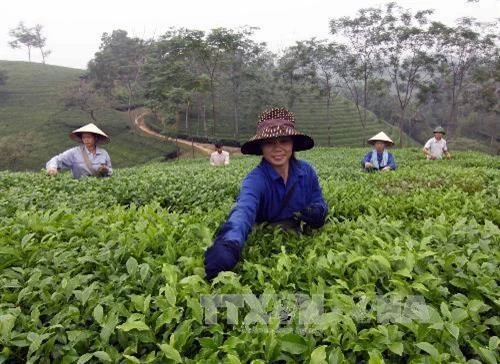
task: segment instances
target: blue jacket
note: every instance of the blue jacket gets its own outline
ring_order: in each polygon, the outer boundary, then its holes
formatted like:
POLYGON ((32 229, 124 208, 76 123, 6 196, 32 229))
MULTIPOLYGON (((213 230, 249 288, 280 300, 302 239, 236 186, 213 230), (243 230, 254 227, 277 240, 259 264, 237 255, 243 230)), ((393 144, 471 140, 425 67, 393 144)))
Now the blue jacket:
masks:
POLYGON ((292 218, 295 213, 314 203, 321 205, 326 216, 327 206, 321 191, 316 173, 310 164, 304 161, 296 160, 291 160, 287 184, 285 185, 282 178, 265 159, 245 177, 235 206, 232 210, 227 221, 219 231, 217 239, 237 241, 243 247, 254 223, 269 222, 275 222, 292 218), (283 199, 293 187, 293 192, 285 207, 281 206, 283 199))

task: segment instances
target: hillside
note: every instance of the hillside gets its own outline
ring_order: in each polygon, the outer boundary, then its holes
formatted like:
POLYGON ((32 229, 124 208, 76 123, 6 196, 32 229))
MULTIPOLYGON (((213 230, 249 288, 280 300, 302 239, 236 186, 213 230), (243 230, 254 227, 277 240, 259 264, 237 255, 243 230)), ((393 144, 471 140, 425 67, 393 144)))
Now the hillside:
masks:
MULTIPOLYGON (((297 128, 313 137, 318 146, 332 146, 357 147, 366 145, 366 140, 380 131, 385 131, 399 146, 399 128, 376 118, 372 113, 368 112, 365 127, 361 123, 355 105, 344 97, 339 95, 331 101, 330 111, 331 117, 327 118, 326 101, 325 97, 303 96, 291 110, 296 115, 297 128)), ((213 139, 222 139, 244 141, 255 133, 256 116, 261 110, 254 110, 254 112, 243 116, 239 128, 239 138, 235 138, 233 122, 233 115, 220 114, 215 137, 211 134, 212 128, 212 120, 207 120, 208 138, 213 139)), ((178 132, 182 135, 204 136, 200 122, 195 115, 189 115, 192 119, 187 130, 184 120, 186 116, 182 115, 178 132)), ((415 146, 419 144, 406 137, 405 146, 415 146)), ((149 125, 157 130, 161 130, 160 125, 154 125, 154 121, 148 120, 149 125)), ((171 134, 176 132, 172 129, 171 134)))
MULTIPOLYGON (((78 110, 63 111, 61 98, 67 87, 78 82, 83 70, 33 63, 0 61, 0 70, 6 70, 8 77, 6 84, 0 86, 0 151, 3 155, 0 159, 0 170, 5 169, 23 170, 27 169, 36 170, 44 167, 47 160, 52 156, 75 144, 68 137, 68 133, 90 121, 88 115, 78 110)), ((115 167, 133 166, 162 156, 167 152, 173 150, 173 145, 142 136, 132 131, 127 114, 109 109, 97 114, 98 120, 97 124, 111 137, 112 142, 106 146, 115 167)))
POLYGON ((427 162, 417 148, 393 150, 399 170, 389 173, 364 173, 358 166, 366 148, 321 148, 299 153, 299 158, 308 160, 316 169, 329 210, 325 226, 302 236, 267 225, 254 226, 235 271, 222 273, 212 282, 205 281, 203 254, 221 223, 226 220, 245 174, 259 162, 257 157, 235 157, 228 168, 211 168, 205 159, 186 160, 170 164, 160 163, 116 170, 113 177, 105 179, 88 178, 76 182, 67 173, 52 178, 43 173, 0 172, 0 293, 0 363, 77 363, 93 362, 173 363, 497 363, 500 290, 499 211, 500 158, 477 153, 455 152, 453 160, 427 162))

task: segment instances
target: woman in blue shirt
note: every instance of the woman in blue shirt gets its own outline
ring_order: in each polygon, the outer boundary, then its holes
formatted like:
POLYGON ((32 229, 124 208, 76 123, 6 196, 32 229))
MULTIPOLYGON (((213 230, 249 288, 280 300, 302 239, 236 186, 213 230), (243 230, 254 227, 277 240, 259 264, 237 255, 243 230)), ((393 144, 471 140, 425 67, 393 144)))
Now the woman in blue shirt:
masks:
POLYGON ((396 168, 396 164, 394 158, 392 154, 385 150, 385 148, 394 145, 393 141, 383 132, 381 132, 376 135, 368 140, 368 143, 374 145, 374 149, 366 154, 361 163, 362 168, 369 172, 374 171, 383 171, 385 172, 397 169, 396 168))
POLYGON ((207 279, 213 279, 219 272, 233 269, 239 260, 242 249, 254 223, 268 222, 286 227, 293 225, 298 228, 302 223, 312 228, 318 228, 324 225, 327 212, 327 206, 322 194, 315 171, 308 163, 296 159, 293 152, 311 149, 314 145, 313 139, 295 129, 294 115, 283 108, 279 109, 275 108, 262 113, 258 122, 256 135, 241 147, 242 154, 263 155, 262 162, 245 177, 235 206, 232 210, 227 221, 219 230, 212 246, 208 248, 205 254, 205 268, 207 279))
POLYGON ((70 138, 82 144, 81 145, 67 150, 66 151, 51 158, 46 164, 47 173, 52 176, 57 174, 59 170, 66 169, 71 169, 74 178, 78 179, 84 176, 98 176, 102 177, 111 176, 112 172, 111 160, 106 150, 97 146, 97 144, 104 144, 110 141, 109 137, 92 122, 80 128, 75 130, 70 134, 70 138))

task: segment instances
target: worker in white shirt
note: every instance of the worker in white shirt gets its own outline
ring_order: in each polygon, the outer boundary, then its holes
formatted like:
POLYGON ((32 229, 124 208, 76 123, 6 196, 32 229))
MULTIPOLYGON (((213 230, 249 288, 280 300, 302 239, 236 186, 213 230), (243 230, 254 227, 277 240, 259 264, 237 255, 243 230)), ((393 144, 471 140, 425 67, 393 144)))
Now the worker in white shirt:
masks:
POLYGON ((218 142, 214 144, 216 150, 211 154, 210 159, 210 165, 215 166, 224 166, 229 164, 229 154, 227 151, 223 151, 222 148, 222 144, 218 142))
POLYGON ((449 160, 452 157, 448 151, 446 140, 442 138, 445 135, 445 131, 440 125, 433 130, 434 137, 428 140, 425 144, 423 150, 424 154, 427 158, 429 160, 442 159, 444 154, 449 160))

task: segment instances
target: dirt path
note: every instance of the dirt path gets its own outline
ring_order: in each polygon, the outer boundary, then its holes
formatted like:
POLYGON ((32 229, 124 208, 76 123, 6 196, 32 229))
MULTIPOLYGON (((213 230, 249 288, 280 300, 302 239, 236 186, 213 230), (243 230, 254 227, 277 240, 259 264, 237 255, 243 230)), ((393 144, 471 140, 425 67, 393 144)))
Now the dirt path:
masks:
MULTIPOLYGON (((210 155, 214 150, 213 144, 202 143, 192 142, 188 140, 182 139, 177 139, 166 136, 156 132, 152 130, 148 127, 144 121, 144 116, 150 113, 148 112, 143 112, 134 117, 134 123, 136 127, 146 134, 152 137, 162 140, 166 140, 183 145, 190 148, 194 148, 203 154, 210 155)), ((234 147, 230 147, 226 146, 222 148, 227 151, 232 155, 236 155, 241 154, 240 148, 234 147)))

